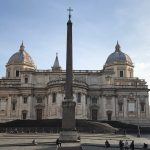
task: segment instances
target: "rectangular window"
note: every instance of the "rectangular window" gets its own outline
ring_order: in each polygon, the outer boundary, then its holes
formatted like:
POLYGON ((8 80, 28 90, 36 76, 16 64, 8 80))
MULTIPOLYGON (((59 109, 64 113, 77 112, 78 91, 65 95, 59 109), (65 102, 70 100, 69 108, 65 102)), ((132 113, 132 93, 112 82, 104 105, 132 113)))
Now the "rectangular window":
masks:
POLYGON ((10 71, 8 71, 8 79, 10 76, 10 71))
POLYGON ((87 105, 88 96, 86 94, 86 103, 87 105))
POLYGON ((112 98, 110 97, 106 97, 106 106, 107 106, 110 105, 108 106, 112 105, 112 98))
POLYGON ((92 104, 97 104, 97 98, 93 97, 95 98, 92 98, 92 104))
POLYGON ((121 103, 119 103, 119 111, 122 112, 123 110, 123 104, 121 103))
POLYGON ((132 73, 130 71, 130 77, 132 77, 132 73))
POLYGON ((16 70, 16 77, 19 77, 19 70, 16 70))
POLYGON ((24 97, 23 103, 24 102, 26 105, 27 101, 27 97, 24 97))
POLYGON ((11 105, 12 103, 12 110, 15 111, 16 109, 17 100, 15 99, 13 99, 11 105))
POLYGON ((77 103, 81 103, 81 93, 77 93, 77 103))
POLYGON ((6 110, 7 106, 7 99, 2 98, 1 100, 0 98, 0 111, 2 111, 6 110))
POLYGON ((37 103, 42 103, 42 98, 40 97, 37 98, 37 103))
POLYGON ((16 108, 16 103, 12 103, 12 110, 15 110, 16 108))
POLYGON ((120 77, 123 77, 123 71, 120 71, 120 77))
POLYGON ((26 76, 25 81, 25 83, 28 83, 28 78, 26 76))
POLYGON ((143 103, 139 104, 141 105, 141 112, 144 112, 145 110, 145 104, 143 103))
POLYGON ((52 102, 55 103, 56 103, 56 93, 53 93, 52 96, 52 102))
POLYGON ((128 104, 128 111, 130 112, 134 112, 135 110, 135 103, 131 102, 129 103, 128 104))

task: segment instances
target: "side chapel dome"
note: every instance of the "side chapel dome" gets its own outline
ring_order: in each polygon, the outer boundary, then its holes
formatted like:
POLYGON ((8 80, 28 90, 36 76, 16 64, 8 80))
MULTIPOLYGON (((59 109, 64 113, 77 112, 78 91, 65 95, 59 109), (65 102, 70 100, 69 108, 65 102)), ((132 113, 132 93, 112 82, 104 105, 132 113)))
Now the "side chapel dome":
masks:
POLYGON ((17 64, 22 65, 26 65, 31 67, 36 68, 34 63, 30 55, 26 52, 24 48, 25 48, 23 44, 23 41, 22 44, 21 44, 19 52, 17 52, 11 56, 9 60, 8 61, 7 66, 12 65, 19 65, 17 64))
POLYGON ((107 66, 111 66, 117 64, 127 64, 133 66, 133 63, 130 57, 126 54, 122 52, 119 44, 117 40, 117 44, 115 48, 115 52, 114 52, 108 56, 108 57, 104 66, 107 67, 107 66))

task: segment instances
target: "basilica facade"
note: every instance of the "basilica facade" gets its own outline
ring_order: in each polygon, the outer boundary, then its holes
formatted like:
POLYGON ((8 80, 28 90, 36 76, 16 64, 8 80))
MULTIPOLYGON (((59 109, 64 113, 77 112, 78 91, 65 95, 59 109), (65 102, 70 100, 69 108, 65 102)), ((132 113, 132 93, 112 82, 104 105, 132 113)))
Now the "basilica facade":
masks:
MULTIPOLYGON (((141 123, 149 121, 149 90, 146 81, 137 77, 134 77, 134 67, 133 63, 131 59, 128 55, 123 52, 118 42, 115 47, 111 54, 106 59, 104 66, 101 70, 73 70, 73 99, 76 103, 75 113, 76 115, 76 119, 101 120, 116 120, 124 122, 141 123)), ((31 57, 27 52, 24 47, 23 43, 22 43, 18 52, 17 52, 10 57, 6 65, 6 75, 0 81, 0 122, 5 122, 18 119, 30 119, 34 120, 49 119, 62 119, 62 101, 64 101, 65 91, 66 71, 61 68, 57 54, 53 65, 51 69, 47 70, 38 70, 31 57)))

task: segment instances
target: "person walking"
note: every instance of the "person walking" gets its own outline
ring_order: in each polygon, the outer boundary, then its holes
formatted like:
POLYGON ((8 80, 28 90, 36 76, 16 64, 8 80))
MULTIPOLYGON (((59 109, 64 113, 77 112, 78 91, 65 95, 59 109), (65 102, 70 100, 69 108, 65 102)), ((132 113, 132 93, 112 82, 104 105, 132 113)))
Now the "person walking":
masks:
POLYGON ((122 140, 119 141, 119 146, 120 150, 124 150, 123 149, 124 144, 122 140))
POLYGON ((148 148, 148 144, 144 143, 143 145, 143 149, 147 149, 148 148))
POLYGON ((108 140, 105 141, 105 146, 106 148, 110 147, 110 144, 108 140))
POLYGON ((133 139, 130 145, 130 149, 133 150, 134 150, 134 141, 133 139))
POLYGON ((127 139, 124 144, 124 146, 125 150, 128 150, 129 149, 129 145, 127 139))
POLYGON ((61 147, 61 143, 59 139, 60 138, 57 138, 56 143, 57 146, 60 147, 61 147))
POLYGON ((36 140, 37 139, 33 139, 32 142, 33 145, 37 145, 38 144, 36 140))

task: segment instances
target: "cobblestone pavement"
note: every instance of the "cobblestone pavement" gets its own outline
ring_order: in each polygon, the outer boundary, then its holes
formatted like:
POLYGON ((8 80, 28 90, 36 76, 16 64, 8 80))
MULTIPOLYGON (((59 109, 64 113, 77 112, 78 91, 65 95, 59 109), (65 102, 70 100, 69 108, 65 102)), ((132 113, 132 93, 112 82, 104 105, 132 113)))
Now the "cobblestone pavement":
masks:
MULTIPOLYGON (((38 134, 40 133, 34 134, 4 134, 0 133, 0 150, 55 150, 57 149, 55 143, 55 142, 59 135, 57 134, 44 133, 38 134), (35 139, 36 139, 38 143, 38 145, 34 146, 32 144, 32 140, 35 139)), ((69 150, 69 147, 73 147, 77 146, 78 147, 81 143, 83 150, 101 150, 105 149, 104 146, 105 140, 108 139, 112 147, 107 149, 112 149, 114 150, 119 148, 115 148, 118 146, 119 140, 124 140, 122 141, 128 140, 129 144, 133 139, 135 143, 135 147, 140 148, 142 148, 142 146, 144 142, 150 145, 150 135, 142 135, 142 137, 141 138, 137 138, 136 135, 129 135, 123 136, 125 135, 106 134, 80 134, 81 138, 81 142, 77 144, 78 143, 62 143, 62 150, 68 149, 69 150)))

